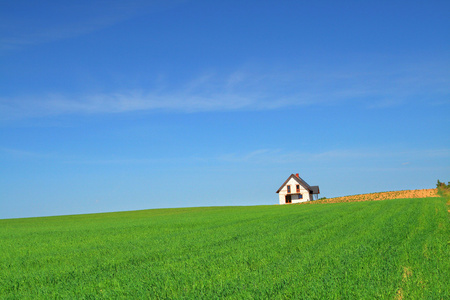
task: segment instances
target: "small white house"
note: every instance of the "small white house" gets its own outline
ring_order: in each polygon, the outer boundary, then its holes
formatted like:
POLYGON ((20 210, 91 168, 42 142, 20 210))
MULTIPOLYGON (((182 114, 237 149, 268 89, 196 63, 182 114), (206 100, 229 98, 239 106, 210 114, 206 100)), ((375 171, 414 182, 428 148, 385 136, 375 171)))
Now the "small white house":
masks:
POLYGON ((318 199, 319 190, 319 186, 311 186, 306 183, 302 178, 300 178, 298 173, 296 174, 291 174, 289 177, 281 186, 281 187, 275 192, 279 194, 279 203, 281 204, 298 203, 316 200, 318 199))

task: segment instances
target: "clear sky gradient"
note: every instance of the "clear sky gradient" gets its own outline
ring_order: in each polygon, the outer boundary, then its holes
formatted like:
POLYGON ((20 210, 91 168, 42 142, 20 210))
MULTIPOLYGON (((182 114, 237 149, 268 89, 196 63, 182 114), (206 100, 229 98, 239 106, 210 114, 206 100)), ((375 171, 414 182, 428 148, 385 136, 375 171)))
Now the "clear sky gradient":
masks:
POLYGON ((308 184, 320 186, 321 196, 328 197, 391 190, 434 188, 437 180, 450 181, 450 1, 24 1, 0 1, 0 218, 7 218, 191 206, 275 204, 279 200, 275 192, 291 173, 298 173, 308 184))

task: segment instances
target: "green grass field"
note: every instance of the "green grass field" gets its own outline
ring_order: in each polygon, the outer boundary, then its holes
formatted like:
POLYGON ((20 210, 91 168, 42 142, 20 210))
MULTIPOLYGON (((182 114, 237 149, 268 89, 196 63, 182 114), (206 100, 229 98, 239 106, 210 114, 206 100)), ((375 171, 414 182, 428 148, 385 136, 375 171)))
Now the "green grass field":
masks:
POLYGON ((445 198, 425 198, 421 199, 400 199, 383 201, 306 205, 164 209, 114 213, 22 219, 0 220, 0 299, 29 298, 157 298, 182 299, 241 298, 382 299, 450 299, 450 281, 449 220, 445 198))

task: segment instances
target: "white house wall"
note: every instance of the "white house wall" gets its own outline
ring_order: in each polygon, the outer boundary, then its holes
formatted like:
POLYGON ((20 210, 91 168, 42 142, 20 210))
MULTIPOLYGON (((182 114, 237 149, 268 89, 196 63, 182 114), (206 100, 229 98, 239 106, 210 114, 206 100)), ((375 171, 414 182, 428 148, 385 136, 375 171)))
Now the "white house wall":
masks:
MULTIPOLYGON (((294 178, 291 178, 286 184, 279 192, 279 203, 282 204, 286 204, 285 201, 285 197, 288 193, 287 192, 287 186, 290 185, 291 187, 291 194, 296 192, 296 185, 299 184, 294 178)), ((303 197, 302 199, 297 199, 298 195, 292 195, 292 203, 298 203, 310 201, 312 200, 312 195, 310 195, 309 190, 305 189, 300 183, 300 193, 301 193, 303 197)))

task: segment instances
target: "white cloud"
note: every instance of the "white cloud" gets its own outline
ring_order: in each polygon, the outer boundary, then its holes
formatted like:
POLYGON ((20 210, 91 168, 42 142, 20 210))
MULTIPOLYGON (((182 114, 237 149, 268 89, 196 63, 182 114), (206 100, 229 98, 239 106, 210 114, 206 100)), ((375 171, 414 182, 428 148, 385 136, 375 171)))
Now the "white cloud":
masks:
POLYGON ((357 105, 368 108, 383 108, 414 103, 435 103, 448 104, 449 89, 446 81, 440 76, 448 76, 446 71, 438 72, 440 78, 433 78, 430 68, 416 69, 415 73, 409 68, 397 68, 395 73, 375 70, 370 72, 361 68, 360 72, 353 70, 311 72, 312 68, 298 72, 287 70, 275 72, 267 69, 263 72, 246 68, 242 68, 228 74, 218 74, 210 72, 193 78, 173 87, 164 80, 152 89, 140 89, 113 91, 106 93, 71 95, 52 93, 41 95, 6 97, 0 98, 0 119, 8 119, 68 114, 105 114, 144 111, 164 111, 189 113, 193 112, 251 110, 269 110, 287 107, 319 105, 357 105))
POLYGON ((2 154, 9 157, 21 159, 43 159, 50 158, 55 154, 46 153, 48 154, 40 153, 36 152, 27 150, 11 148, 4 147, 0 147, 0 154, 2 154))
POLYGON ((341 168, 360 167, 364 169, 369 168, 410 168, 413 164, 415 169, 427 167, 435 169, 448 169, 448 164, 442 164, 437 167, 435 163, 430 165, 429 161, 449 161, 450 155, 450 149, 443 148, 437 149, 410 149, 406 150, 383 148, 371 149, 357 148, 337 149, 319 152, 294 151, 282 149, 263 148, 245 152, 224 153, 216 156, 204 156, 198 157, 194 156, 160 157, 132 157, 111 155, 107 157, 89 157, 58 154, 54 152, 39 152, 23 149, 0 147, 0 158, 26 160, 48 160, 71 164, 96 165, 138 165, 147 164, 182 165, 186 163, 193 162, 197 165, 202 163, 209 164, 213 163, 268 165, 287 166, 291 167, 300 165, 306 168, 315 169, 327 169, 332 170, 341 168))
POLYGON ((34 3, 23 3, 23 1, 14 1, 9 5, 9 9, 16 10, 30 10, 38 12, 29 17, 29 15, 20 17, 20 14, 12 14, 6 9, 0 12, 0 29, 4 28, 7 33, 0 40, 0 52, 10 51, 32 45, 46 43, 58 40, 71 38, 93 32, 113 25, 141 14, 147 13, 157 9, 163 6, 169 6, 177 2, 181 2, 175 0, 166 2, 162 4, 152 1, 131 0, 129 1, 113 0, 111 1, 93 1, 88 5, 82 5, 77 2, 56 2, 48 3, 41 1, 34 3))
POLYGON ((68 114, 91 114, 120 113, 140 111, 163 110, 188 112, 235 110, 249 108, 252 104, 257 105, 261 108, 264 108, 264 104, 259 104, 253 99, 234 94, 210 95, 209 96, 203 95, 176 93, 162 95, 149 92, 134 91, 125 93, 101 94, 82 96, 75 99, 72 99, 57 95, 51 95, 39 98, 28 98, 9 100, 0 100, 0 118, 7 119, 21 117, 29 117, 68 114))
POLYGON ((221 155, 216 158, 219 161, 240 163, 244 162, 249 163, 277 164, 314 163, 322 162, 324 163, 335 162, 355 161, 366 160, 364 161, 379 160, 390 161, 395 160, 402 161, 401 165, 409 165, 413 161, 428 159, 450 158, 450 149, 437 149, 395 150, 382 148, 378 149, 341 149, 319 152, 286 151, 281 149, 259 149, 245 153, 230 153, 221 155), (404 163, 405 158, 410 161, 404 163))

